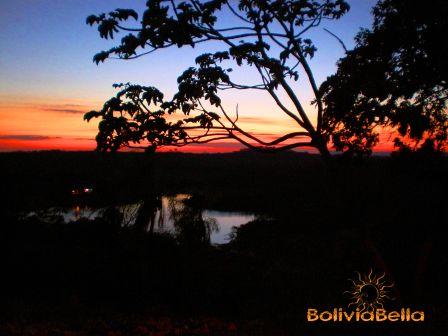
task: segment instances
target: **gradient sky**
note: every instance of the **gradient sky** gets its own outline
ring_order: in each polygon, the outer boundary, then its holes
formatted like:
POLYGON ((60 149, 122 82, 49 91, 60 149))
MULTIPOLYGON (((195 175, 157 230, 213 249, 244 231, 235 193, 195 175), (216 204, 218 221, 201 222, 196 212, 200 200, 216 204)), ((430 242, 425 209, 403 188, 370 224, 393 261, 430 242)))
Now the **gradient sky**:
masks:
MULTIPOLYGON (((116 43, 100 39, 95 28, 85 25, 87 15, 110 11, 116 8, 133 8, 137 10, 144 8, 145 0, 1 0, 0 5, 0 96, 0 151, 53 149, 70 150, 89 150, 95 147, 96 122, 83 122, 83 113, 101 107, 103 102, 115 93, 112 84, 118 82, 130 82, 156 86, 169 97, 175 92, 177 75, 193 64, 197 55, 208 50, 198 47, 194 49, 170 49, 131 61, 111 60, 97 66, 92 61, 92 56, 100 50, 111 48, 116 43)), ((324 31, 323 27, 329 28, 345 42, 348 48, 353 47, 353 37, 361 27, 369 27, 371 23, 370 11, 376 0, 349 0, 351 11, 339 21, 325 23, 311 34, 318 50, 311 64, 319 84, 336 70, 335 62, 343 55, 343 50, 337 41, 324 31)), ((242 126, 247 129, 267 138, 293 130, 295 126, 276 109, 267 95, 258 95, 232 92, 223 96, 223 101, 230 110, 238 104, 242 126)), ((194 151, 228 151, 240 148, 238 144, 216 143, 184 149, 194 151)), ((311 95, 308 86, 299 86, 297 90, 310 114, 314 113, 309 105, 311 95)), ((250 72, 235 74, 246 79, 252 76, 250 72)))

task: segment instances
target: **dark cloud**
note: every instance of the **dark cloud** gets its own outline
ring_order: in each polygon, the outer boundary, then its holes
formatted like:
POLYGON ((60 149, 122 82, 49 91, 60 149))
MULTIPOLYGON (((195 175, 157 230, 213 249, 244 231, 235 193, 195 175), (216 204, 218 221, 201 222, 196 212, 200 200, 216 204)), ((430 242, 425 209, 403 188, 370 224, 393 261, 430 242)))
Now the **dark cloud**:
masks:
POLYGON ((82 110, 67 108, 43 108, 42 110, 46 111, 63 113, 76 114, 83 114, 87 111, 82 110))
POLYGON ((46 140, 53 139, 57 139, 61 137, 44 136, 40 135, 33 135, 27 134, 25 135, 0 135, 0 140, 14 140, 31 141, 46 140))
POLYGON ((72 138, 72 140, 81 141, 86 141, 95 140, 94 138, 78 137, 74 137, 76 138, 72 138))
MULTIPOLYGON (((230 149, 237 150, 245 147, 239 143, 225 142, 210 142, 212 143, 202 144, 191 144, 191 147, 201 148, 218 149, 230 149)), ((189 151, 187 147, 184 147, 185 151, 189 151)))
POLYGON ((259 117, 240 117, 239 120, 239 122, 244 123, 251 123, 267 125, 280 125, 284 124, 284 121, 282 120, 276 120, 267 118, 259 117))

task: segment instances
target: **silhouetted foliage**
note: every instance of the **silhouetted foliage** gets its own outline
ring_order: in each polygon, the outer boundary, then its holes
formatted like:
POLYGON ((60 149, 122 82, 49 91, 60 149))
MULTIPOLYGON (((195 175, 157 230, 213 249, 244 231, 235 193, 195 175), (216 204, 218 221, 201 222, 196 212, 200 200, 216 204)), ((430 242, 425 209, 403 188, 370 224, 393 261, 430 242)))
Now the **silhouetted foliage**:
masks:
POLYGON ((220 230, 215 218, 208 218, 203 215, 204 207, 204 202, 201 196, 194 196, 185 200, 180 204, 173 199, 171 199, 170 206, 172 219, 174 220, 175 235, 178 241, 187 246, 194 246, 209 245, 212 232, 220 230))
POLYGON ((424 3, 396 0, 381 0, 373 9, 374 19, 373 28, 361 30, 356 38, 357 46, 338 62, 338 72, 326 80, 320 88, 325 105, 324 128, 338 150, 361 153, 369 153, 378 140, 378 132, 385 127, 387 131, 397 131, 396 146, 403 148, 413 144, 415 148, 420 148, 425 151, 442 149, 447 139, 448 123, 446 109, 448 89, 448 66, 446 61, 448 54, 446 39, 448 32, 448 2, 441 0, 424 3))
POLYGON ((153 150, 161 146, 182 146, 192 143, 203 143, 218 140, 233 139, 250 148, 265 151, 275 151, 301 147, 316 147, 323 155, 328 155, 327 145, 328 139, 322 129, 323 111, 323 102, 308 61, 314 55, 316 48, 311 40, 305 37, 306 32, 320 24, 322 19, 337 20, 350 9, 345 0, 297 1, 243 0, 237 2, 222 0, 199 1, 195 0, 181 2, 157 0, 149 0, 137 27, 123 26, 130 19, 138 20, 138 13, 130 9, 118 9, 108 14, 92 15, 87 18, 87 24, 97 25, 100 37, 107 39, 121 33, 128 33, 115 48, 98 53, 93 60, 97 64, 109 58, 132 59, 169 47, 194 47, 200 43, 220 43, 221 51, 199 55, 196 59, 196 66, 188 69, 178 77, 178 91, 168 101, 159 90, 153 87, 118 83, 116 87, 122 89, 116 96, 105 103, 102 110, 89 112, 85 116, 86 121, 96 117, 101 118, 97 140, 99 151, 114 151, 123 146, 153 150), (241 90, 259 90, 269 93, 281 111, 287 114, 297 125, 298 131, 287 134, 273 141, 266 142, 238 127, 238 107, 235 117, 231 117, 221 101, 219 93, 228 89, 241 90), (313 90, 317 107, 317 123, 311 122, 291 84, 298 81, 301 67, 313 90), (259 83, 237 83, 230 78, 232 67, 249 66, 259 73, 259 83), (242 24, 223 28, 222 18, 228 14, 242 24), (169 121, 169 115, 177 115, 177 121, 169 121), (286 93, 288 102, 281 98, 280 92, 286 93), (299 138, 296 142, 287 141, 299 138))

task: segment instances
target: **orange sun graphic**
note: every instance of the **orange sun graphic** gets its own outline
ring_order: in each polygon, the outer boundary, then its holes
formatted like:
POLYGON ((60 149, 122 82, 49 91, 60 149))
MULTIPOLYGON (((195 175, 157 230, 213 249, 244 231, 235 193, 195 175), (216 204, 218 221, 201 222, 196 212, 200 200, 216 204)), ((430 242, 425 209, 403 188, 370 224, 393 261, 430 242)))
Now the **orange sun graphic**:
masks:
POLYGON ((353 305, 360 311, 372 311, 379 308, 384 308, 384 302, 387 300, 394 300, 394 298, 390 296, 390 289, 395 285, 392 283, 387 283, 384 272, 381 276, 374 275, 371 269, 368 275, 364 274, 362 275, 357 271, 357 279, 349 279, 352 284, 352 288, 348 291, 343 292, 349 294, 352 301, 349 305, 349 307, 353 305))

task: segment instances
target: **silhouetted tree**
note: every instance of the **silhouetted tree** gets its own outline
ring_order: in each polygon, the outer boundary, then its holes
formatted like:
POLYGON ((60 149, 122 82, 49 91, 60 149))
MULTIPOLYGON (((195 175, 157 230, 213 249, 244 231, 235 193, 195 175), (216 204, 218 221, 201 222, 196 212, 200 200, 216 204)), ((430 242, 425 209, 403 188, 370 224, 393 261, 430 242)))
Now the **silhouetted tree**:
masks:
POLYGON ((448 52, 446 38, 448 31, 448 1, 437 0, 426 3, 420 2, 396 0, 380 0, 373 10, 374 20, 373 26, 370 30, 364 29, 359 32, 356 38, 356 47, 339 61, 337 73, 326 80, 320 88, 325 108, 323 127, 337 150, 361 153, 369 153, 378 140, 379 133, 383 129, 396 133, 395 145, 403 148, 411 145, 422 150, 441 150, 446 142, 448 125, 446 107, 448 88, 448 52))
POLYGON ((105 103, 102 110, 88 112, 85 116, 86 121, 96 116, 101 118, 97 137, 98 151, 115 151, 123 146, 143 148, 154 150, 160 146, 183 146, 193 143, 203 143, 225 139, 233 139, 250 148, 265 151, 276 151, 302 147, 316 147, 322 155, 328 156, 328 134, 323 127, 323 101, 308 61, 314 55, 316 48, 311 40, 304 35, 326 19, 338 19, 350 9, 345 0, 281 0, 245 0, 235 1, 219 0, 201 1, 197 0, 183 1, 149 0, 139 23, 136 27, 123 26, 130 19, 138 20, 139 16, 133 9, 118 9, 108 14, 92 15, 87 18, 87 24, 97 25, 101 38, 113 38, 118 33, 127 32, 118 46, 95 55, 94 60, 97 64, 109 58, 134 59, 161 49, 172 47, 194 47, 198 44, 208 43, 215 48, 219 45, 222 49, 218 52, 201 54, 196 59, 196 66, 186 70, 178 78, 178 91, 171 100, 166 100, 161 92, 153 87, 118 83, 116 87, 122 89, 116 96, 105 103), (298 130, 267 142, 238 127, 238 107, 233 118, 223 105, 219 93, 227 89, 244 90, 259 90, 269 93, 278 108, 296 123, 298 130), (291 85, 299 79, 299 69, 302 69, 314 93, 317 110, 317 120, 313 123, 291 85), (230 74, 234 65, 239 67, 248 66, 256 70, 259 76, 259 83, 238 83, 231 78, 230 74), (222 26, 225 17, 231 17, 239 23, 229 27, 222 26), (168 116, 181 112, 181 117, 174 121, 168 116))
MULTIPOLYGON (((162 211, 162 203, 160 198, 153 196, 151 197, 146 197, 146 199, 142 201, 139 207, 135 217, 135 221, 133 227, 136 230, 140 232, 148 232, 152 235, 154 232, 154 228, 156 223, 157 211, 162 211)), ((159 217, 159 224, 164 224, 160 222, 163 220, 163 216, 161 214, 159 217)))
POLYGON ((191 246, 206 245, 210 245, 211 233, 219 231, 219 227, 218 224, 214 218, 204 216, 204 199, 200 196, 196 195, 184 200, 181 204, 174 198, 170 200, 171 219, 172 217, 175 230, 175 236, 180 243, 191 246))

